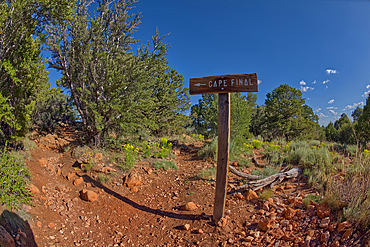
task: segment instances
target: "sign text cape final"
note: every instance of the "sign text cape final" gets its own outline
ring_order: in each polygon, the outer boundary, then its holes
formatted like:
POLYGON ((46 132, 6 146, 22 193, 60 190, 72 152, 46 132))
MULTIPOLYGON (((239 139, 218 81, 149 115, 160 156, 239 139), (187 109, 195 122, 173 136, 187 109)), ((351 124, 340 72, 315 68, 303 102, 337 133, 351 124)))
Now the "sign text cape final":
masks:
POLYGON ((189 89, 191 95, 198 94, 224 93, 237 92, 258 92, 258 82, 256 73, 251 73, 249 74, 243 74, 225 75, 211 76, 194 78, 190 78, 190 91, 189 89))

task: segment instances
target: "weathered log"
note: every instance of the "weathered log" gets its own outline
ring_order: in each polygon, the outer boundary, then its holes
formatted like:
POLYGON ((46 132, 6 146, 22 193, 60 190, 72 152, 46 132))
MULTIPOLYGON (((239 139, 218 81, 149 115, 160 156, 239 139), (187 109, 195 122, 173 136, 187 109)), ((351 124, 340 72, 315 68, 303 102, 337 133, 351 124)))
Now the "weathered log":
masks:
POLYGON ((253 161, 257 167, 263 168, 266 166, 262 164, 260 164, 257 160, 255 155, 252 160, 253 160, 253 161))
POLYGON ((229 165, 229 171, 235 174, 236 175, 241 177, 244 178, 251 180, 255 180, 260 179, 260 176, 252 175, 244 173, 239 171, 233 167, 229 165))
POLYGON ((301 171, 301 170, 297 168, 294 168, 290 170, 289 171, 276 174, 270 176, 266 178, 255 181, 252 181, 244 185, 235 188, 236 190, 247 189, 257 190, 266 186, 270 185, 270 188, 280 183, 285 179, 297 177, 301 171))

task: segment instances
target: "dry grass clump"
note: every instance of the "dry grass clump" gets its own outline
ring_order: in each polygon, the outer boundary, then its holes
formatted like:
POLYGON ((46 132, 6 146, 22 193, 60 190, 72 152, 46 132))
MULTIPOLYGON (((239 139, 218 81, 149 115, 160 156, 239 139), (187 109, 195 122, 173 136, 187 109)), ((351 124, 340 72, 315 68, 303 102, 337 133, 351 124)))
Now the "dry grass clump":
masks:
POLYGON ((344 178, 331 181, 328 185, 325 193, 324 200, 332 209, 338 211, 343 210, 343 220, 348 220, 364 228, 370 226, 370 180, 369 176, 362 174, 357 174, 355 175, 351 175, 344 178))

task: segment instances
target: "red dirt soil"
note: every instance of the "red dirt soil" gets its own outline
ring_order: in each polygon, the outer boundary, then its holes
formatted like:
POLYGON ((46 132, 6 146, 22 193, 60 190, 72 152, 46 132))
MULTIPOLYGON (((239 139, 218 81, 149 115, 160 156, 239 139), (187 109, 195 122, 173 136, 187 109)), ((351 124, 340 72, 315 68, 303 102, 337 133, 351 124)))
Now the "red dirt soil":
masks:
MULTIPOLYGON (((39 148, 31 152, 32 159, 26 163, 32 174, 31 182, 40 190, 33 195, 33 207, 24 207, 31 217, 28 221, 31 227, 37 246, 196 246, 362 246, 362 234, 350 225, 342 232, 336 229, 336 215, 330 213, 326 221, 320 218, 317 205, 310 205, 307 209, 303 207, 302 200, 306 194, 315 193, 307 184, 303 176, 285 181, 274 188, 273 198, 264 202, 259 199, 244 199, 249 195, 234 192, 232 188, 240 184, 240 180, 235 174, 229 174, 229 179, 225 218, 220 222, 212 222, 215 187, 214 177, 199 178, 200 171, 215 166, 213 160, 208 162, 198 158, 197 153, 203 144, 199 142, 188 144, 174 140, 173 152, 178 154, 176 160, 178 170, 157 170, 152 167, 156 159, 149 158, 140 160, 131 172, 137 174, 142 179, 142 184, 131 188, 124 186, 124 177, 128 174, 112 166, 118 173, 108 181, 100 183, 97 178, 100 173, 93 169, 86 172, 80 169, 75 169, 76 159, 72 158, 73 146, 69 152, 59 152, 39 148), (84 189, 94 191, 98 196, 96 201, 91 202, 81 199, 80 192, 84 189), (182 206, 193 201, 191 211, 183 211, 182 206), (69 177, 75 172, 74 178, 69 177), (78 178, 80 183, 74 181, 78 178)), ((249 174, 252 168, 243 169, 236 168, 249 174)))

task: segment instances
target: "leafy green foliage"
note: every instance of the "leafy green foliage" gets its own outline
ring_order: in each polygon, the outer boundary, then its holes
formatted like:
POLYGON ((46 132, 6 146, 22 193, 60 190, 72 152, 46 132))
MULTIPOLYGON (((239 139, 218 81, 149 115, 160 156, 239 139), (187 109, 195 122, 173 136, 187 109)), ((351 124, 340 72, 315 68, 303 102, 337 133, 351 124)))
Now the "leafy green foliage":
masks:
MULTIPOLYGON (((218 94, 202 94, 202 99, 200 99, 198 104, 191 106, 191 113, 192 125, 197 133, 208 136, 216 136, 218 129, 218 94)), ((242 95, 239 93, 230 93, 231 107, 231 139, 241 139, 241 142, 250 135, 249 131, 249 127, 251 123, 253 108, 255 106, 256 96, 252 93, 248 93, 247 97, 242 95)))
POLYGON ((38 90, 44 86, 48 80, 47 74, 40 54, 41 42, 43 39, 43 28, 46 23, 51 23, 55 18, 63 19, 67 16, 71 3, 67 0, 61 0, 57 2, 50 0, 16 0, 8 1, 0 0, 0 94, 7 99, 6 104, 11 113, 9 116, 14 118, 10 125, 8 119, 1 118, 0 122, 2 135, 1 138, 10 141, 15 141, 24 136, 28 129, 28 124, 35 102, 35 98, 38 90))
POLYGON ((357 125, 356 126, 356 130, 359 141, 363 142, 361 143, 369 142, 370 140, 370 99, 369 101, 370 96, 369 96, 366 101, 366 104, 363 109, 363 113, 359 116, 357 125))
POLYGON ((263 191, 259 193, 260 200, 262 200, 264 202, 268 200, 268 199, 273 197, 274 193, 272 189, 265 189, 267 188, 263 189, 263 191))
POLYGON ((64 94, 60 88, 52 88, 50 89, 46 89, 42 91, 38 94, 38 99, 36 103, 34 111, 31 119, 34 125, 36 125, 40 130, 45 131, 50 133, 55 131, 55 130, 61 123, 70 124, 75 121, 75 113, 72 107, 69 103, 67 99, 67 95, 64 94))
POLYGON ((203 178, 214 177, 216 176, 217 168, 218 167, 213 167, 206 169, 202 169, 200 172, 200 173, 198 177, 203 178))
POLYGON ((138 148, 134 148, 134 146, 129 144, 127 144, 124 146, 125 160, 125 169, 129 169, 129 170, 133 168, 136 164, 136 160, 138 159, 138 154, 139 150, 138 148))
POLYGON ((216 137, 210 142, 206 142, 205 144, 198 153, 198 156, 201 158, 206 159, 209 157, 214 160, 216 161, 217 157, 218 142, 218 138, 216 137))
POLYGON ((158 143, 157 141, 153 146, 153 149, 154 157, 159 158, 166 158, 170 157, 172 148, 172 143, 167 141, 167 139, 165 138, 160 138, 158 143))
POLYGON ((166 171, 169 169, 177 170, 178 168, 175 161, 169 160, 165 160, 161 159, 163 160, 158 160, 155 162, 153 167, 156 169, 164 169, 166 171))
POLYGON ((352 144, 356 143, 356 136, 353 128, 349 118, 347 114, 343 113, 339 119, 334 122, 334 124, 330 122, 326 128, 325 127, 326 139, 329 141, 339 142, 341 143, 348 144, 352 144))
POLYGON ((0 204, 8 206, 11 208, 19 208, 23 204, 31 204, 31 195, 30 191, 26 188, 28 184, 27 178, 30 177, 30 172, 24 166, 23 160, 18 158, 14 155, 4 149, 5 150, 0 151, 0 204))
POLYGON ((266 95, 267 99, 265 101, 265 123, 268 130, 267 134, 269 138, 276 138, 283 137, 288 141, 302 136, 309 137, 310 133, 314 133, 319 126, 318 123, 318 116, 314 114, 312 108, 305 105, 305 101, 302 97, 302 92, 285 84, 283 84, 266 95))
POLYGON ((279 173, 279 169, 275 168, 271 166, 266 166, 265 168, 261 169, 256 169, 252 170, 251 174, 253 175, 260 176, 262 177, 260 178, 265 178, 275 174, 279 173))
POLYGON ((308 194, 308 196, 307 194, 303 200, 303 204, 305 207, 306 208, 307 208, 311 201, 315 203, 319 203, 321 201, 321 197, 320 195, 308 194))
POLYGON ((88 7, 89 3, 83 0, 78 2, 72 20, 59 21, 54 25, 48 25, 46 29, 47 35, 47 43, 53 55, 52 67, 62 72, 63 76, 59 82, 61 86, 66 87, 70 92, 72 99, 84 126, 84 131, 87 141, 91 142, 98 146, 103 146, 108 136, 113 132, 117 140, 123 135, 145 136, 148 132, 156 134, 180 131, 186 120, 185 112, 189 107, 189 99, 187 90, 183 86, 183 77, 174 70, 169 68, 168 63, 165 57, 169 48, 157 32, 153 39, 153 51, 149 50, 149 43, 145 46, 139 46, 135 55, 131 50, 131 45, 138 43, 133 37, 133 32, 137 28, 141 18, 139 14, 128 14, 134 1, 118 0, 114 2, 105 0, 100 1, 94 18, 89 15, 88 7))

